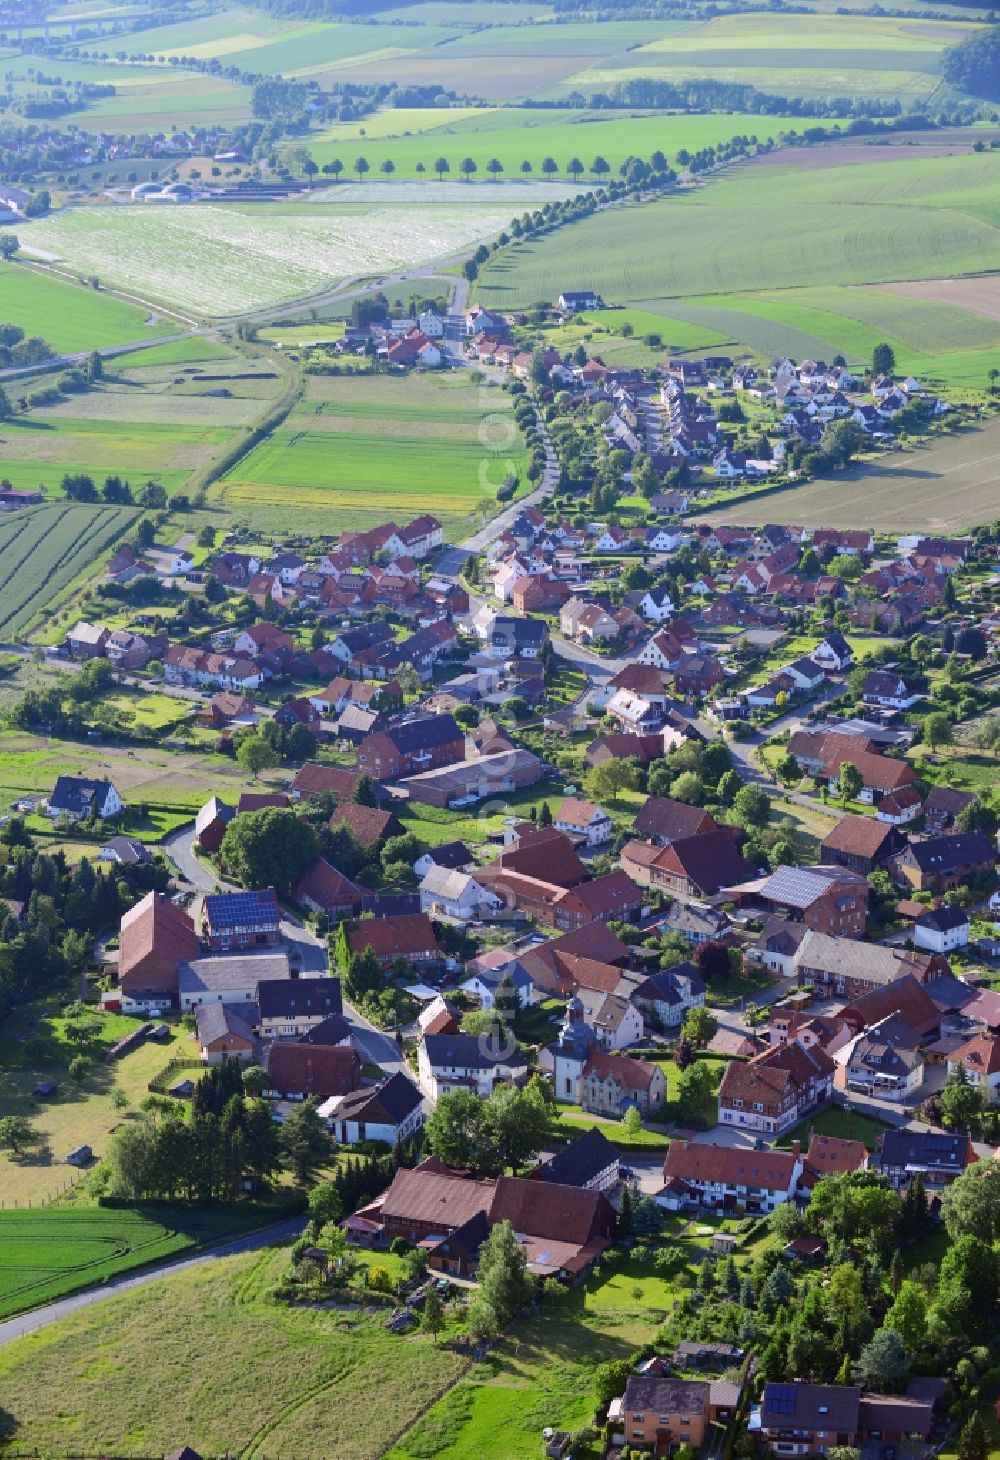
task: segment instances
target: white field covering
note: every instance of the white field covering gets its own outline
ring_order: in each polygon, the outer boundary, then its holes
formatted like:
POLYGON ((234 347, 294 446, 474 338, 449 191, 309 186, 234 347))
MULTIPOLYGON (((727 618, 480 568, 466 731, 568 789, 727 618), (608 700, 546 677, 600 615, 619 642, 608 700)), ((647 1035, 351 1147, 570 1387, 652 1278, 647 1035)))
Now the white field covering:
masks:
POLYGON ((343 213, 313 206, 294 211, 195 205, 71 208, 34 222, 19 235, 26 250, 43 250, 84 275, 93 275, 145 298, 188 309, 204 316, 218 317, 289 300, 345 278, 395 272, 460 251, 503 228, 511 218, 510 207, 443 204, 362 209, 356 206, 343 213))

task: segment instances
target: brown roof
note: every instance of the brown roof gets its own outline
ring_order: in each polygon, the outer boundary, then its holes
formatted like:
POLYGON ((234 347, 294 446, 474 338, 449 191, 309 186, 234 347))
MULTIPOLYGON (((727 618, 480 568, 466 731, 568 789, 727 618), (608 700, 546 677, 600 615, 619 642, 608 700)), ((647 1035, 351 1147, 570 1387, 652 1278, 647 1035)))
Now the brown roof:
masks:
POLYGON ((669 842, 718 830, 717 823, 707 811, 667 797, 650 796, 635 817, 633 828, 637 836, 669 842))
POLYGON ((586 867, 577 855, 567 837, 554 828, 532 829, 530 833, 525 832, 514 846, 500 854, 492 867, 512 872, 563 888, 573 887, 586 880, 589 874, 586 867))
MULTIPOLYGON (((574 987, 581 987, 607 993, 613 993, 622 979, 622 970, 615 965, 589 958, 557 952, 555 956, 555 963, 558 970, 574 987)), ((520 960, 526 968, 525 956, 520 960)))
POLYGON ((345 826, 362 847, 368 849, 384 838, 402 833, 402 827, 393 813, 353 802, 346 802, 336 808, 330 820, 330 827, 345 826))
POLYGON ((738 884, 753 877, 757 869, 740 853, 727 829, 721 828, 707 834, 681 838, 664 848, 654 865, 687 878, 698 893, 714 895, 723 886, 738 884))
MULTIPOLYGON (((914 783, 917 778, 912 766, 907 762, 866 751, 853 750, 838 745, 824 748, 825 759, 824 772, 831 776, 838 775, 841 764, 848 762, 854 765, 862 775, 865 785, 884 791, 893 791, 914 783)), ((838 741, 843 737, 835 737, 838 741)))
POLYGON ((346 1094, 360 1087, 361 1065, 358 1053, 353 1047, 327 1046, 278 1040, 269 1047, 265 1062, 270 1088, 289 1095, 315 1096, 322 1099, 346 1094))
POLYGON ((546 1238, 556 1241, 582 1245, 608 1227, 609 1212, 606 1198, 591 1190, 554 1183, 502 1176, 497 1180, 492 1207, 489 1214, 491 1225, 503 1220, 509 1220, 515 1233, 546 1238))
POLYGON ((293 896, 300 901, 306 897, 323 907, 330 908, 356 904, 360 907, 362 896, 361 890, 343 874, 322 858, 316 858, 292 889, 293 896))
POLYGON ((1000 1037, 979 1034, 969 1040, 949 1056, 949 1063, 960 1063, 970 1072, 983 1076, 994 1075, 1000 1072, 1000 1037))
POLYGON ((887 841, 892 838, 894 830, 891 826, 871 817, 853 814, 842 817, 822 842, 822 851, 832 850, 851 855, 873 859, 880 855, 887 841))
POLYGON ((284 793, 269 793, 243 792, 240 797, 237 809, 238 815, 270 808, 286 809, 290 806, 289 797, 284 793))
POLYGON ((724 1183, 776 1191, 789 1189, 795 1168, 795 1158, 789 1153, 769 1149, 761 1151, 703 1143, 673 1140, 668 1149, 663 1168, 664 1183, 674 1179, 687 1183, 724 1183))
POLYGON ((564 896, 568 899, 578 901, 589 915, 596 919, 616 913, 626 914, 642 901, 642 891, 624 870, 619 869, 569 889, 564 896))
POLYGON ((868 1152, 863 1142, 813 1133, 805 1158, 804 1184, 812 1185, 815 1181, 832 1174, 844 1174, 862 1169, 867 1164, 868 1152))
POLYGON ((430 921, 424 913, 365 920, 348 933, 348 941, 352 952, 358 952, 370 946, 379 958, 406 957, 413 954, 438 951, 438 942, 430 921))
POLYGON ((575 797, 566 797, 559 806, 554 817, 554 821, 565 823, 583 830, 589 827, 593 820, 600 812, 599 806, 594 803, 575 797))
POLYGON ((150 892, 121 918, 118 968, 119 978, 123 979, 131 969, 153 952, 165 962, 175 964, 197 957, 201 950, 192 919, 185 911, 157 892, 150 892))
POLYGON ((832 1075, 835 1066, 829 1055, 817 1046, 807 1050, 794 1040, 765 1052, 745 1063, 733 1062, 726 1067, 719 1090, 720 1097, 750 1101, 772 1098, 777 1100, 787 1089, 803 1090, 812 1078, 832 1075))
MULTIPOLYGON (((901 976, 871 991, 841 1010, 841 1016, 857 1030, 870 1026, 893 1014, 900 1014, 909 1026, 923 1038, 941 1025, 941 1014, 923 985, 911 972, 903 971, 901 976)), ((910 954, 908 960, 912 968, 922 961, 920 954, 910 954)), ((906 963, 901 963, 901 970, 906 970, 906 963)))
POLYGON ((380 1204, 383 1217, 391 1217, 423 1223, 440 1223, 442 1232, 458 1228, 480 1213, 488 1214, 493 1200, 494 1186, 492 1182, 466 1178, 428 1167, 428 1163, 422 1163, 415 1168, 398 1170, 380 1204))
POLYGON ((323 765, 316 762, 306 761, 299 770, 291 784, 291 789, 304 797, 329 792, 343 799, 348 799, 353 795, 363 774, 357 770, 323 765))
POLYGON ((591 1050, 584 1068, 584 1077, 593 1072, 602 1080, 612 1077, 624 1088, 645 1091, 649 1090, 659 1068, 656 1064, 622 1054, 613 1054, 594 1044, 591 1050))

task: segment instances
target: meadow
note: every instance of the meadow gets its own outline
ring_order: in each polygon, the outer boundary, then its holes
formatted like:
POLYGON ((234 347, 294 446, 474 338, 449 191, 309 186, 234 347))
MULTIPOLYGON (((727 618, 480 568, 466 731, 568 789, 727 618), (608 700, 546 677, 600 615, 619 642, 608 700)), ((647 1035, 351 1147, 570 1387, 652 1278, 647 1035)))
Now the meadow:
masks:
POLYGON ((256 1209, 211 1211, 177 1206, 118 1210, 82 1207, 0 1211, 0 1319, 58 1299, 131 1270, 189 1251, 193 1248, 257 1224, 262 1219, 256 1209))
POLYGON ((29 335, 41 336, 60 354, 75 353, 94 348, 129 343, 154 333, 145 323, 146 311, 105 292, 79 287, 56 276, 15 263, 0 264, 0 320, 20 326, 29 335))
POLYGON ((507 472, 524 470, 522 439, 506 409, 508 396, 476 385, 467 373, 412 376, 311 377, 305 397, 279 429, 238 464, 209 494, 241 518, 267 531, 292 524, 329 532, 432 511, 452 533, 468 521, 471 511, 492 498, 507 472))
POLYGON ((308 148, 320 167, 338 157, 349 170, 357 154, 365 155, 375 175, 386 158, 394 163, 397 177, 416 177, 420 163, 428 177, 434 177, 433 165, 439 155, 448 159, 452 178, 459 187, 458 163, 467 156, 477 163, 478 177, 487 177, 486 164, 494 158, 502 165, 502 178, 521 178, 521 163, 530 162, 533 177, 542 177, 541 164, 549 155, 563 168, 575 156, 588 168, 596 155, 602 155, 615 172, 628 155, 648 156, 658 148, 672 159, 681 148, 693 152, 710 145, 718 145, 739 134, 764 134, 772 120, 748 114, 665 115, 640 111, 609 116, 601 112, 498 107, 441 111, 385 111, 356 123, 337 124, 318 135, 308 148))
POLYGON ((374 1460, 463 1372, 468 1361, 422 1337, 402 1339, 387 1332, 383 1306, 330 1309, 289 1308, 269 1302, 266 1295, 288 1264, 288 1250, 266 1250, 252 1255, 222 1259, 159 1280, 73 1315, 12 1345, 0 1352, 0 1409, 6 1411, 17 1451, 34 1447, 117 1453, 165 1454, 182 1428, 186 1441, 203 1453, 305 1460, 316 1453, 316 1434, 323 1433, 322 1452, 330 1460, 374 1460), (156 1364, 135 1365, 136 1353, 156 1352, 156 1364), (120 1376, 129 1380, 115 1386, 115 1404, 106 1403, 109 1384, 120 1376), (378 1403, 359 1403, 359 1396, 378 1394, 378 1403))
POLYGON ((805 522, 812 526, 841 526, 846 522, 881 531, 926 531, 933 534, 961 531, 995 517, 1000 485, 1000 419, 993 418, 978 429, 968 429, 857 464, 846 473, 746 499, 720 511, 707 514, 713 522, 755 523, 774 522, 805 522))
POLYGON ((44 505, 23 510, 0 522, 0 635, 10 638, 18 636, 101 554, 107 552, 137 519, 135 509, 74 504, 44 505))
POLYGON ((478 206, 472 193, 468 201, 422 207, 302 205, 240 208, 220 205, 195 205, 171 208, 74 208, 36 221, 21 231, 22 246, 51 252, 75 270, 99 273, 111 283, 209 318, 223 317, 305 295, 350 276, 390 272, 461 251, 509 223, 512 209, 497 204, 478 206))

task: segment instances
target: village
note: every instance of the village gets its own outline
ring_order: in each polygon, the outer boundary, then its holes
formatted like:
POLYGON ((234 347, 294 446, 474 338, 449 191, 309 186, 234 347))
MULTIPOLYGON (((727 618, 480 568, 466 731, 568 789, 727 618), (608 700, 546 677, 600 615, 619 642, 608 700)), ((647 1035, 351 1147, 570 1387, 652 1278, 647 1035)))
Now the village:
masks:
MULTIPOLYGON (((386 1163, 345 1203, 337 1241, 313 1243, 293 1284, 334 1283, 339 1241, 368 1260, 415 1247, 426 1279, 391 1317, 393 1333, 418 1325, 429 1282, 470 1294, 509 1229, 530 1292, 594 1282, 625 1244, 658 1259, 668 1233, 705 1233, 703 1284, 739 1284, 744 1247, 766 1232, 769 1263, 742 1322, 688 1305, 675 1348, 624 1360, 594 1406, 606 1454, 828 1452, 917 1460, 955 1421, 952 1366, 970 1345, 951 1329, 936 1367, 928 1318, 904 1355, 891 1301, 871 1278, 878 1327, 863 1326, 796 1373, 795 1344, 756 1350, 754 1302, 831 1272, 891 1241, 966 1240, 963 1193, 988 1179, 1000 1131, 1000 896, 991 774, 958 788, 996 750, 1000 577, 995 524, 967 536, 879 535, 863 528, 712 525, 715 484, 785 474, 839 424, 883 440, 903 412, 929 419, 947 409, 912 380, 863 382, 841 366, 774 364, 767 377, 720 360, 671 365, 664 384, 514 346, 507 322, 471 310, 465 347, 505 376, 518 422, 555 476, 505 507, 475 545, 451 545, 433 514, 313 540, 205 536, 163 546, 150 531, 115 550, 81 620, 44 657, 56 687, 24 695, 9 717, 27 735, 93 741, 106 775, 60 775, 48 793, 19 797, 11 815, 89 844, 127 906, 103 948, 93 993, 104 1016, 133 1019, 138 1042, 177 1028, 176 1053, 150 1090, 184 1110, 210 1076, 264 1099, 277 1130, 315 1120, 329 1149, 386 1163), (223 788, 156 845, 116 773, 140 745, 230 757, 251 785, 229 801, 223 788), (179 709, 168 733, 95 706, 117 688, 179 709), (723 443, 721 397, 754 401, 756 456, 723 443), (889 1216, 867 1235, 827 1204, 882 1192, 889 1216), (597 475, 588 513, 571 481, 581 417, 597 475)), ((379 343, 389 367, 429 368, 433 322, 379 343)), ((487 1346, 506 1325, 469 1298, 469 1325, 487 1346)), ((108 1154, 86 1143, 57 1155, 85 1174, 108 1154)), ((546 1433, 546 1454, 575 1454, 571 1433, 546 1433)), ((32 908, 7 899, 22 928, 32 928, 32 908)))

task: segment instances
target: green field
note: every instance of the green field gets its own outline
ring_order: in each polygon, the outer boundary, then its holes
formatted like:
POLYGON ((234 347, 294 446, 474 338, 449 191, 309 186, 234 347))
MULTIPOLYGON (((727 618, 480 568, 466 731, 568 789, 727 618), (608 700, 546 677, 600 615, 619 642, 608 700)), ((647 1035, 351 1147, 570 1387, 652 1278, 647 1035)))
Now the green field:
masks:
POLYGON ((739 134, 766 134, 773 120, 739 113, 716 115, 662 115, 639 112, 609 117, 604 112, 503 108, 438 112, 384 111, 359 123, 339 124, 322 133, 309 149, 320 166, 338 157, 348 170, 358 154, 366 156, 375 175, 385 159, 392 160, 400 177, 419 176, 417 166, 422 163, 427 176, 434 177, 433 164, 440 155, 448 159, 456 189, 461 186, 458 164, 466 155, 476 161, 479 177, 488 176, 485 165, 494 158, 502 164, 504 178, 521 178, 521 163, 530 161, 534 177, 542 177, 541 162, 550 155, 562 168, 575 156, 588 168, 596 155, 602 155, 615 172, 628 155, 648 156, 658 148, 672 159, 682 147, 693 152, 710 145, 718 145, 739 134))
POLYGON ((0 1210, 0 1319, 43 1304, 146 1264, 156 1262, 259 1223, 261 1214, 253 1209, 212 1211, 175 1206, 143 1209, 59 1208, 25 1211, 0 1210))
POLYGON ((133 509, 72 504, 52 504, 25 509, 0 522, 0 635, 15 637, 101 554, 109 551, 116 540, 123 536, 138 514, 133 509))
POLYGON ((388 1332, 382 1305, 352 1306, 346 1310, 278 1306, 266 1297, 289 1263, 287 1249, 218 1260, 153 1283, 77 1313, 0 1351, 0 1411, 8 1415, 18 1449, 62 1452, 165 1455, 183 1427, 185 1441, 204 1454, 305 1460, 317 1453, 317 1434, 325 1460, 376 1460, 463 1371, 469 1361, 423 1337, 399 1338, 388 1332), (155 1362, 136 1363, 137 1354, 155 1354, 155 1362), (359 1403, 359 1396, 377 1396, 377 1402, 359 1403))
POLYGON ((146 312, 107 293, 76 286, 51 275, 17 264, 0 264, 0 320, 18 325, 29 335, 41 335, 60 355, 128 343, 152 334, 165 332, 162 323, 155 329, 145 324, 146 312))
POLYGON ((508 471, 523 471, 522 442, 506 409, 509 398, 498 391, 478 387, 466 372, 455 375, 327 377, 312 377, 307 395, 280 429, 242 461, 211 493, 235 513, 267 531, 296 524, 334 531, 427 511, 439 516, 447 529, 458 529, 478 504, 491 499, 508 471))

